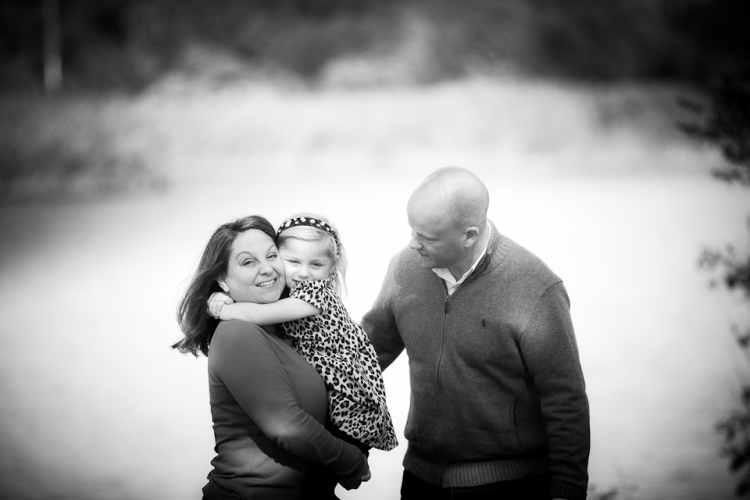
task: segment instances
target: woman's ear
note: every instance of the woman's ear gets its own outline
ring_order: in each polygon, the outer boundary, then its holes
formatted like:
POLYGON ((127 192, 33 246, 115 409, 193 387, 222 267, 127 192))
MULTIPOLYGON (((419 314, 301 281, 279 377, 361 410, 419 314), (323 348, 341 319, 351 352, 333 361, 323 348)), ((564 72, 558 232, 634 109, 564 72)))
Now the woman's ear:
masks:
POLYGON ((229 289, 225 281, 223 280, 221 280, 217 282, 222 290, 226 293, 229 293, 229 289))

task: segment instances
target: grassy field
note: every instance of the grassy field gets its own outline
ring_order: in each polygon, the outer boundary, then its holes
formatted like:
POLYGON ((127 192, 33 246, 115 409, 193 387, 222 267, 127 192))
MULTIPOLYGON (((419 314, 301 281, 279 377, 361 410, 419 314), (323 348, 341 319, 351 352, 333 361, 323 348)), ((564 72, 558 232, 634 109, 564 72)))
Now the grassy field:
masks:
POLYGON ((220 90, 191 88, 178 80, 165 80, 150 91, 133 96, 64 96, 41 99, 30 96, 6 96, 0 100, 0 199, 8 201, 51 199, 87 199, 119 193, 158 191, 174 183, 196 181, 209 177, 226 179, 249 178, 267 173, 294 177, 310 170, 320 175, 341 175, 373 171, 385 174, 448 164, 463 164, 494 172, 547 173, 589 172, 595 174, 705 170, 714 157, 688 143, 675 128, 678 121, 687 118, 677 103, 679 97, 695 97, 696 92, 686 87, 635 85, 585 86, 532 80, 479 78, 431 86, 348 91, 337 89, 316 91, 270 82, 220 90))
MULTIPOLYGON (((689 89, 635 85, 588 87, 541 81, 476 79, 421 88, 312 91, 269 84, 218 91, 188 89, 172 81, 139 96, 94 99, 70 97, 48 102, 14 101, 16 123, 2 113, 4 144, 28 155, 18 137, 34 133, 43 158, 55 162, 54 147, 76 136, 80 169, 45 178, 46 160, 36 164, 39 172, 18 172, 4 178, 0 225, 8 237, 0 239, 0 304, 0 337, 6 347, 0 352, 0 496, 21 499, 199 499, 213 448, 204 360, 181 356, 167 347, 179 337, 174 309, 210 232, 220 223, 243 214, 260 213, 277 223, 290 213, 313 210, 327 214, 339 225, 351 259, 346 302, 354 318, 360 318, 374 299, 390 256, 408 241, 404 204, 415 184, 437 167, 453 163, 476 170, 492 191, 490 215, 501 231, 541 256, 563 277, 569 290, 592 411, 591 496, 617 489, 620 498, 635 500, 730 499, 733 481, 718 453, 720 441, 712 426, 736 402, 733 366, 742 367, 727 330, 728 320, 741 317, 741 305, 708 288, 695 263, 702 247, 739 239, 750 204, 746 194, 712 181, 706 171, 720 160, 715 152, 687 142, 673 127, 682 116, 675 98, 693 94, 689 89), (88 152, 102 146, 106 169, 91 161, 88 152), (107 191, 106 179, 123 178, 120 187, 107 191), (33 177, 55 179, 39 189, 33 177), (93 140, 85 131, 97 131, 107 138, 93 140)), ((373 479, 356 492, 341 492, 342 499, 396 498, 405 442, 393 452, 372 454, 373 479)), ((402 433, 408 409, 407 360, 402 358, 386 372, 386 390, 396 426, 402 433)))

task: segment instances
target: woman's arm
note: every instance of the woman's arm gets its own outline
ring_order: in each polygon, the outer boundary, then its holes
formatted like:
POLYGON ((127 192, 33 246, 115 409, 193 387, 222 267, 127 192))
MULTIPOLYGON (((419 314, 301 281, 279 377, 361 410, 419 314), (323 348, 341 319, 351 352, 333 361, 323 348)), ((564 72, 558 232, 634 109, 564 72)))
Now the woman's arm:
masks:
POLYGON ((311 415, 302 409, 287 372, 282 365, 271 339, 243 322, 229 322, 220 324, 211 342, 209 365, 215 370, 234 398, 265 436, 285 451, 306 460, 321 464, 343 478, 349 488, 356 487, 369 471, 366 459, 357 447, 333 436, 311 415))
POLYGON ((271 325, 291 321, 314 315, 319 314, 320 310, 314 306, 302 300, 294 298, 285 298, 276 302, 265 304, 261 304, 245 302, 237 302, 225 305, 221 308, 220 315, 220 319, 225 320, 243 320, 260 326, 271 325))

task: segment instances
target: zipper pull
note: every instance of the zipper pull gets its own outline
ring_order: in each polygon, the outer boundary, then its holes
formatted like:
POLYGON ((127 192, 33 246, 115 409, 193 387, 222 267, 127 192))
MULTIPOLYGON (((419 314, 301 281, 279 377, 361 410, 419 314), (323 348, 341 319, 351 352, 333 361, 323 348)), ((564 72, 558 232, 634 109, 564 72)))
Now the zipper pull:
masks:
POLYGON ((450 308, 449 304, 450 298, 450 296, 448 296, 445 301, 444 304, 444 313, 447 314, 449 313, 450 308))

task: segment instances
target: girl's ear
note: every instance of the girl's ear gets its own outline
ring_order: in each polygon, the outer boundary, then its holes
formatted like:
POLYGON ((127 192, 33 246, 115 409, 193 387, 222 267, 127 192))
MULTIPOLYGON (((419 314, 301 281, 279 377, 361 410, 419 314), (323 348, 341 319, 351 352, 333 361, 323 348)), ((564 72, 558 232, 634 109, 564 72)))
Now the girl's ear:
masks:
POLYGON ((218 283, 220 287, 225 293, 229 293, 229 290, 227 285, 225 281, 223 280, 219 280, 218 283))

